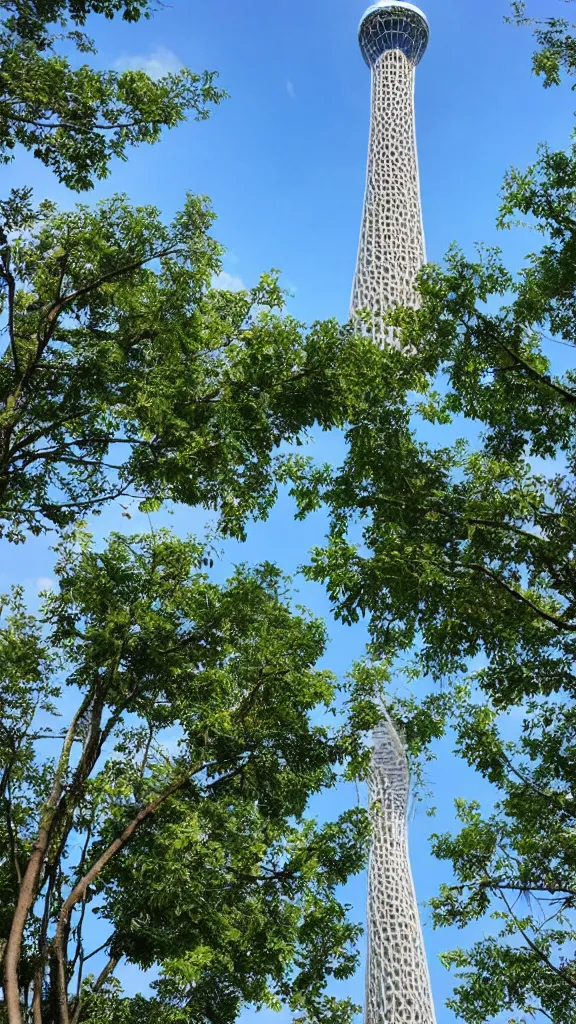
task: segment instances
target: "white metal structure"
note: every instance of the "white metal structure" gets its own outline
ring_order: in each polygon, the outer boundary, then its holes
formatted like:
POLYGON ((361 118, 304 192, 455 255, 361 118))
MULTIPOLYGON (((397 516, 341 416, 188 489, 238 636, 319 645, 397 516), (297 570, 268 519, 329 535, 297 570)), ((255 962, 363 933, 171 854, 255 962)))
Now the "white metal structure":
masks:
POLYGON ((372 315, 372 333, 378 342, 390 340, 390 332, 381 325, 379 313, 394 305, 413 305, 418 301, 414 289, 415 278, 425 259, 425 253, 415 132, 414 103, 415 68, 425 51, 429 36, 428 21, 418 8, 407 2, 382 0, 367 9, 359 26, 359 42, 364 59, 371 69, 372 89, 370 133, 365 196, 356 269, 351 300, 351 317, 359 310, 368 310, 372 315))
POLYGON ((374 731, 374 749, 369 783, 370 801, 373 808, 373 829, 368 874, 367 920, 368 928, 368 950, 364 1020, 366 1024, 436 1024, 429 975, 409 858, 407 820, 410 791, 410 777, 405 748, 390 719, 386 717, 379 728, 374 731))
MULTIPOLYGON (((415 279, 425 259, 414 116, 415 67, 425 51, 429 34, 427 19, 417 7, 399 0, 382 0, 368 8, 359 27, 359 40, 362 53, 372 72, 372 101, 367 178, 361 232, 350 314, 366 308, 372 315, 372 333, 377 344, 393 341, 393 333, 382 325, 380 314, 394 305, 416 306, 415 279)), ((373 816, 373 831, 368 876, 368 957, 366 975, 365 1024, 436 1024, 431 987, 409 858, 407 819, 410 791, 410 776, 405 747, 388 716, 375 731, 369 789, 373 816)))

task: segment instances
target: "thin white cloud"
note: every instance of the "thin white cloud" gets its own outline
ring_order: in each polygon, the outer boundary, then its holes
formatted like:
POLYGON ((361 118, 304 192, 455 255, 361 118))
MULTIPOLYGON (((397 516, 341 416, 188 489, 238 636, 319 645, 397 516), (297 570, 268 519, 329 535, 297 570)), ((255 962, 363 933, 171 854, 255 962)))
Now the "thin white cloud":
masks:
POLYGON ((43 591, 55 589, 55 582, 52 578, 48 577, 40 577, 35 580, 36 589, 39 593, 43 591))
POLYGON ((222 271, 212 279, 212 286, 217 289, 231 291, 241 291, 246 289, 246 286, 242 279, 238 276, 233 275, 225 271, 222 271))
POLYGON ((122 54, 115 62, 115 68, 120 71, 133 70, 141 70, 147 73, 152 80, 157 80, 171 73, 178 73, 182 68, 182 63, 173 51, 165 47, 158 47, 149 54, 122 54))
POLYGON ((286 81, 286 90, 290 99, 294 100, 296 96, 295 87, 291 80, 286 81))

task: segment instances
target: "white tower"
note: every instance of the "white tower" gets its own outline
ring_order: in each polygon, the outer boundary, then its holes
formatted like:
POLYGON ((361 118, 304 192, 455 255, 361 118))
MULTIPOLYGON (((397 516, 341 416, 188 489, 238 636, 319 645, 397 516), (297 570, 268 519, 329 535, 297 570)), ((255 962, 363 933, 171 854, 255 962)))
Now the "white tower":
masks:
MULTIPOLYGON (((393 332, 382 324, 381 314, 394 305, 417 306, 415 279, 425 259, 414 116, 415 69, 427 46, 429 34, 427 19, 417 7, 400 0, 381 0, 367 9, 358 30, 361 52, 372 73, 372 97, 367 179, 359 247, 351 304, 351 315, 364 308, 372 314, 372 333, 377 344, 393 341, 393 332)), ((374 733, 374 747, 369 786, 373 817, 373 831, 368 874, 368 955, 366 975, 365 1024, 436 1024, 431 987, 409 858, 407 820, 411 780, 405 748, 388 716, 374 733)))
POLYGON ((391 339, 390 332, 380 324, 379 313, 394 305, 416 305, 417 297, 414 290, 415 278, 425 259, 415 128, 414 105, 415 69, 427 46, 429 32, 427 20, 419 8, 400 0, 381 0, 367 9, 359 26, 359 42, 363 57, 371 69, 372 88, 370 133, 365 196, 356 270, 351 298, 351 316, 358 310, 369 310, 372 315, 372 331, 376 341, 391 339))
POLYGON ((371 806, 376 805, 373 815, 373 829, 368 874, 367 922, 368 926, 368 950, 364 1020, 366 1024, 436 1024, 430 981, 408 852, 407 818, 410 792, 410 776, 405 749, 390 719, 386 717, 379 728, 374 731, 374 747, 369 786, 371 806))

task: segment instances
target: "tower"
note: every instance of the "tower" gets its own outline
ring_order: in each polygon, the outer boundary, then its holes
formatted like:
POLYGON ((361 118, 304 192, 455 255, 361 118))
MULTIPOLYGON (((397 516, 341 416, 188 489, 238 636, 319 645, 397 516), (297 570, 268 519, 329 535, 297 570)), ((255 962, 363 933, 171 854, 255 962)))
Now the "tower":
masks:
MULTIPOLYGON (((416 306, 415 279, 425 259, 414 116, 415 69, 426 48, 429 36, 428 21, 417 7, 400 0, 380 0, 367 9, 359 26, 359 41, 363 57, 371 69, 372 87, 370 134, 366 186, 361 230, 350 315, 363 308, 371 312, 371 331, 377 343, 393 342, 393 331, 382 324, 381 314, 394 305, 416 306)), ((410 789, 410 776, 405 747, 388 715, 374 732, 374 746, 369 783, 374 822, 368 873, 368 954, 366 974, 365 1024, 436 1024, 431 987, 409 858, 407 824, 410 789)))
POLYGON ((365 1024, 436 1024, 430 981, 408 851, 407 820, 410 790, 410 775, 404 746, 389 717, 385 716, 379 728, 374 730, 374 746, 369 783, 371 805, 376 804, 372 822, 373 828, 368 873, 367 921, 368 927, 368 948, 364 1020, 365 1024))
POLYGON ((378 342, 391 340, 391 329, 382 326, 379 314, 394 305, 415 305, 417 298, 414 290, 415 278, 425 259, 425 254, 415 133, 414 101, 415 69, 426 49, 429 33, 427 20, 418 7, 400 0, 380 0, 367 9, 359 26, 359 41, 362 54, 371 71, 371 115, 366 187, 356 269, 351 300, 351 315, 361 308, 372 313, 372 334, 378 342))

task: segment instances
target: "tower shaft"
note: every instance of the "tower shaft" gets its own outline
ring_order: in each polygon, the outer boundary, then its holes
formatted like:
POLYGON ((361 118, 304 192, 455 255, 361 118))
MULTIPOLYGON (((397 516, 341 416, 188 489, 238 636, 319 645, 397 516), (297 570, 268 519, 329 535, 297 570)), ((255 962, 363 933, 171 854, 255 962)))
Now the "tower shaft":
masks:
POLYGON ((373 830, 368 875, 368 952, 364 1024, 436 1024, 430 982, 409 858, 407 835, 407 817, 410 788, 410 776, 404 747, 390 720, 386 718, 380 727, 374 731, 374 747, 369 784, 370 797, 373 810, 373 830))
MULTIPOLYGON (((416 278, 425 258, 415 131, 414 102, 415 69, 427 46, 429 31, 426 19, 419 9, 405 0, 377 0, 366 11, 360 24, 359 41, 362 54, 372 73, 371 119, 366 187, 356 270, 352 293, 351 316, 364 309, 371 313, 371 333, 378 344, 394 342, 394 331, 383 323, 383 316, 393 305, 417 306, 416 278)), ((369 781, 373 826, 368 876, 368 953, 364 1024, 436 1024, 431 987, 408 850, 407 814, 410 791, 410 777, 406 750, 388 715, 384 715, 382 726, 374 731, 374 748, 369 781)))
POLYGON ((413 306, 416 302, 415 279, 425 259, 425 254, 415 133, 414 100, 415 65, 398 49, 383 52, 372 69, 372 94, 369 148, 365 197, 356 269, 352 294, 352 316, 359 309, 367 309, 373 314, 376 331, 379 313, 395 305, 413 306))

